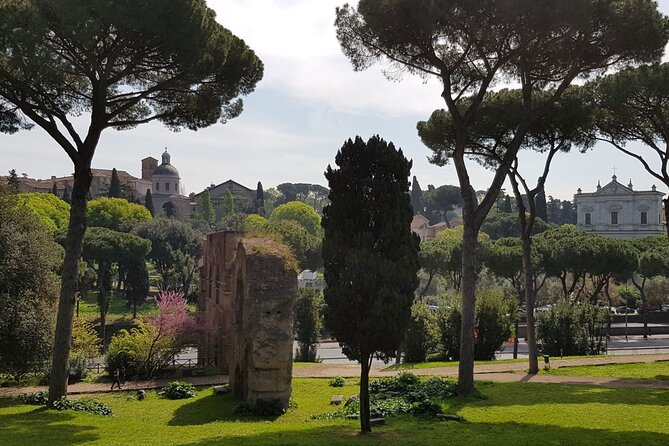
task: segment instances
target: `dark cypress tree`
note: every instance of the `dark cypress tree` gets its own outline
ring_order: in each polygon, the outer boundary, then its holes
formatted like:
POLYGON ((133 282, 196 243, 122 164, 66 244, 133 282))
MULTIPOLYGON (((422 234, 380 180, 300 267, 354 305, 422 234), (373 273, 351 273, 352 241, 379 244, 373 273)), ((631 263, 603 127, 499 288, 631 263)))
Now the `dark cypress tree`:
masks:
POLYGON ((52 188, 52 194, 58 197, 58 190, 57 185, 54 181, 52 188))
POLYGON ((62 199, 69 204, 71 201, 71 194, 69 186, 66 183, 63 194, 62 199))
POLYGON ((548 222, 548 213, 545 192, 544 188, 541 188, 537 195, 535 199, 535 204, 536 216, 544 221, 544 222, 548 222))
POLYGON ((20 186, 20 181, 17 173, 15 169, 11 169, 8 173, 9 173, 7 183, 11 191, 16 193, 19 192, 20 186))
POLYGON ((121 186, 120 182, 116 168, 113 168, 111 178, 111 182, 108 195, 111 198, 121 198, 121 186))
POLYGON ((150 212, 152 216, 155 216, 151 190, 149 189, 148 188, 145 198, 145 202, 144 204, 147 209, 150 212))
POLYGON ((414 215, 418 213, 423 213, 424 209, 422 195, 422 191, 418 182, 416 176, 413 176, 411 191, 411 207, 412 205, 414 215))
POLYGON ((504 199, 503 205, 501 211, 503 213, 511 213, 512 211, 512 206, 510 196, 507 194, 504 199))
POLYGON ((257 183, 256 200, 256 213, 261 214, 259 215, 264 215, 265 211, 264 210, 264 192, 263 187, 261 182, 260 181, 257 183))
POLYGON ((326 324, 349 359, 358 361, 361 365, 360 395, 361 431, 371 431, 368 383, 371 361, 375 354, 385 357, 394 357, 409 321, 415 289, 418 285, 417 272, 419 268, 418 252, 419 238, 411 232, 412 211, 410 202, 408 177, 412 163, 405 158, 401 150, 375 136, 366 143, 359 137, 344 144, 334 159, 338 168, 328 167, 325 174, 330 186, 330 204, 324 208, 322 223, 324 234, 322 250, 326 286, 325 299, 327 305, 326 324))

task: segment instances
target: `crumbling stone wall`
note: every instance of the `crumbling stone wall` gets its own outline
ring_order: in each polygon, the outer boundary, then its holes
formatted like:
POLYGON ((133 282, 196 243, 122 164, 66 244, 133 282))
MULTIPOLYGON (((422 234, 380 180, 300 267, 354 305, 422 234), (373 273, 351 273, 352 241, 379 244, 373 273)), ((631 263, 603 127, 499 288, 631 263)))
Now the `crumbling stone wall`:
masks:
POLYGON ((247 401, 253 408, 260 401, 287 407, 291 392, 293 335, 292 324, 293 305, 297 294, 297 276, 290 253, 285 246, 273 241, 260 238, 243 239, 243 234, 235 232, 223 232, 208 235, 204 250, 203 263, 200 272, 200 308, 203 312, 208 342, 200 351, 201 356, 215 357, 218 368, 224 373, 228 373, 234 395, 247 401))

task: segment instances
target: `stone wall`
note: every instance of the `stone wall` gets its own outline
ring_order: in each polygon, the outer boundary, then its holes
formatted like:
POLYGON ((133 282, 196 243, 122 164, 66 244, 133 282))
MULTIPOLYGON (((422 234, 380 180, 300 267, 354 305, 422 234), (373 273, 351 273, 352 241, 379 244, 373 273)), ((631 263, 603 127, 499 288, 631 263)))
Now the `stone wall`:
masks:
POLYGON ((290 253, 285 246, 273 241, 260 238, 243 239, 243 234, 234 232, 221 232, 207 236, 200 276, 200 309, 203 313, 208 341, 200 350, 201 356, 214 357, 221 372, 229 374, 231 386, 235 396, 245 399, 254 408, 259 401, 277 403, 283 407, 287 407, 291 392, 293 335, 292 324, 293 305, 297 294, 297 276, 290 253))

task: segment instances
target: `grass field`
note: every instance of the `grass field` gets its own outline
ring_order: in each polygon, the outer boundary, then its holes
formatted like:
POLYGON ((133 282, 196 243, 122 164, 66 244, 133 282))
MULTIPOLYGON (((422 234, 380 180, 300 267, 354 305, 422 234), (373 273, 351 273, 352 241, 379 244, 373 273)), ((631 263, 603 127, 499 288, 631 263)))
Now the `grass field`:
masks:
MULTIPOLYGON (((459 365, 459 361, 431 361, 433 362, 411 363, 406 363, 394 364, 384 369, 390 371, 395 370, 399 371, 406 370, 421 369, 443 367, 456 367, 459 365)), ((525 363, 529 360, 525 358, 520 358, 518 359, 495 360, 485 361, 475 361, 475 365, 492 364, 525 363)))
POLYGON ((409 416, 388 419, 386 426, 375 428, 373 434, 360 437, 356 420, 310 420, 311 415, 333 411, 329 403, 332 394, 352 395, 358 392, 354 384, 333 390, 324 379, 296 379, 294 383, 294 399, 298 407, 275 419, 255 419, 232 414, 235 403, 229 396, 221 397, 212 395, 211 389, 202 389, 195 399, 174 401, 160 399, 154 392, 150 392, 146 401, 126 401, 127 394, 121 393, 101 395, 97 398, 113 407, 114 416, 110 418, 74 412, 59 412, 18 404, 10 400, 0 400, 0 443, 7 446, 22 445, 128 444, 155 445, 337 445, 468 445, 621 445, 666 446, 669 442, 669 391, 651 390, 590 388, 564 385, 521 383, 480 383, 479 388, 482 398, 448 400, 444 410, 461 415, 467 421, 459 423, 409 416))
MULTIPOLYGON (((107 323, 112 323, 119 320, 125 319, 130 320, 132 317, 132 308, 128 306, 125 299, 124 299, 114 291, 114 294, 110 301, 109 311, 107 315, 107 323)), ((82 298, 79 305, 79 316, 91 321, 99 318, 99 308, 97 302, 97 292, 89 292, 86 298, 82 298)), ((157 309, 154 298, 151 297, 146 299, 143 305, 138 308, 138 316, 148 316, 157 314, 157 309)))
POLYGON ((644 363, 614 364, 586 366, 560 367, 545 371, 541 371, 542 374, 558 375, 563 376, 578 376, 597 377, 620 378, 652 380, 669 380, 669 361, 654 361, 656 362, 644 363))

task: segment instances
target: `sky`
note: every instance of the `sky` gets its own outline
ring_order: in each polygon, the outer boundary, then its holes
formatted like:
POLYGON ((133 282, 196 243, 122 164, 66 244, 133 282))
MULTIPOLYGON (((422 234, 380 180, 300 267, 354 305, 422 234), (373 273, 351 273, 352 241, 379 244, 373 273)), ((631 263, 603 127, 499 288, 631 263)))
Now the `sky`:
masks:
MULTIPOLYGON (((356 73, 341 50, 335 36, 334 22, 335 8, 344 4, 346 0, 209 0, 208 5, 216 11, 218 22, 246 41, 265 64, 265 75, 253 93, 244 98, 244 111, 240 117, 196 132, 185 130, 175 133, 156 123, 146 124, 128 131, 107 130, 102 136, 93 163, 96 168, 124 170, 139 177, 141 158, 152 156, 158 159, 166 146, 187 193, 202 191, 206 186, 232 179, 253 189, 260 180, 265 189, 285 182, 327 184, 323 173, 345 141, 358 135, 366 139, 376 134, 400 147, 413 164, 412 173, 425 191, 428 185, 458 184, 454 166, 437 167, 427 161, 430 153, 417 136, 416 122, 428 119, 433 110, 444 107, 439 83, 405 75, 397 81, 386 80, 381 65, 356 73)), ((608 183, 615 169, 619 182, 626 184, 631 180, 636 190, 649 189, 656 182, 637 162, 602 143, 586 153, 559 154, 555 159, 546 184, 546 194, 570 200, 578 187, 585 192, 594 191, 597 182, 608 183)), ((73 171, 71 161, 43 130, 36 128, 13 135, 0 135, 0 174, 13 168, 34 178, 69 175, 73 171)), ((539 177, 544 161, 537 155, 523 154, 520 161, 527 178, 539 177)), ((493 174, 472 163, 470 167, 471 180, 476 189, 487 189, 493 174)), ((659 0, 660 11, 669 16, 669 0, 659 0)), ((74 122, 78 128, 85 129, 85 119, 74 122)))

